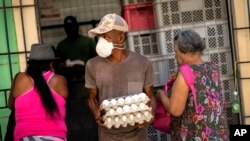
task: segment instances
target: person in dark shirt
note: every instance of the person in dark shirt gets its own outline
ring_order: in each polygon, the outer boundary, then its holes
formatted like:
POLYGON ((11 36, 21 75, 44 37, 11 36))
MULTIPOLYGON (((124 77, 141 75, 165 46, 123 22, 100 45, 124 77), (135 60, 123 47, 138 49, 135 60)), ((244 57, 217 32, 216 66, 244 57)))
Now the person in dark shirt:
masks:
POLYGON ((93 141, 97 141, 98 139, 97 126, 87 104, 88 95, 84 87, 85 83, 84 77, 85 73, 85 65, 89 59, 96 56, 96 52, 95 50, 96 44, 95 40, 89 37, 85 36, 79 34, 79 25, 76 18, 72 16, 67 16, 64 20, 64 29, 67 36, 66 38, 59 42, 58 46, 56 48, 56 52, 57 56, 61 58, 61 62, 58 68, 58 73, 63 75, 68 79, 69 96, 67 100, 66 107, 66 122, 68 130, 67 140, 70 141, 89 140, 93 141))
POLYGON ((64 28, 65 32, 67 35, 67 37, 61 41, 59 43, 56 49, 57 52, 59 57, 64 61, 66 61, 67 59, 71 60, 69 61, 80 60, 84 62, 85 64, 87 61, 87 60, 95 56, 96 55, 95 50, 95 48, 96 44, 94 40, 86 36, 80 35, 79 32, 79 26, 76 18, 72 16, 67 16, 64 20, 64 28))

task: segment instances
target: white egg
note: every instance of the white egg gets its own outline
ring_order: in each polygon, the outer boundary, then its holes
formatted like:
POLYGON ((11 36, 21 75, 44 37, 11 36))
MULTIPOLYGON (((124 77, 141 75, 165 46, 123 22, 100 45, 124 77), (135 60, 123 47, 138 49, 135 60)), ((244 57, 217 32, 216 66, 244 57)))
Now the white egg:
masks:
POLYGON ((106 127, 110 129, 113 125, 113 121, 111 117, 107 117, 104 124, 106 127))
POLYGON ((118 107, 116 110, 117 114, 121 114, 123 110, 121 107, 118 107))
POLYGON ((152 118, 152 114, 148 111, 146 111, 142 114, 144 114, 144 119, 147 121, 145 122, 149 122, 152 118))
POLYGON ((134 115, 133 114, 129 114, 129 117, 130 121, 134 121, 134 115))
POLYGON ((144 119, 143 118, 141 113, 139 112, 137 113, 136 114, 136 118, 137 120, 136 121, 140 124, 142 124, 144 119))
POLYGON ((110 102, 108 100, 104 100, 102 103, 103 106, 107 107, 108 106, 110 102))
POLYGON ((110 101, 113 106, 115 106, 117 104, 117 100, 115 99, 113 99, 110 101))
POLYGON ((143 118, 142 117, 141 113, 139 112, 136 113, 136 118, 139 119, 143 118))
POLYGON ((138 106, 136 104, 132 104, 131 107, 132 110, 135 111, 137 110, 138 106))
POLYGON ((139 98, 139 96, 137 95, 133 95, 132 98, 135 103, 138 102, 139 98))
POLYGON ((112 121, 112 118, 110 117, 109 117, 105 120, 109 123, 113 122, 112 121))
POLYGON ((127 116, 126 115, 122 115, 122 117, 121 118, 124 123, 128 122, 127 121, 127 116))
POLYGON ((140 98, 145 98, 147 95, 145 93, 142 93, 138 94, 140 98))
POLYGON ((139 106, 140 110, 144 110, 146 106, 144 103, 140 103, 139 106))
POLYGON ((112 129, 110 128, 114 125, 111 124, 109 124, 105 126, 109 129, 112 129))
POLYGON ((114 109, 110 109, 109 112, 110 115, 114 115, 115 111, 114 109))
POLYGON ((124 98, 119 98, 118 100, 118 104, 122 105, 123 103, 124 105, 124 98))
POLYGON ((150 113, 147 111, 146 111, 143 113, 145 117, 149 116, 150 113))
POLYGON ((114 121, 117 123, 115 124, 120 123, 120 120, 118 116, 117 115, 114 119, 114 121))
POLYGON ((123 112, 129 112, 130 110, 130 106, 126 105, 124 106, 123 107, 123 112))
POLYGON ((119 125, 118 123, 114 125, 115 128, 119 128, 120 127, 120 123, 119 125))
POLYGON ((128 104, 129 104, 133 101, 132 100, 131 96, 127 96, 125 99, 125 103, 128 104))
POLYGON ((135 124, 134 120, 133 122, 130 122, 129 124, 130 126, 134 126, 135 124))
POLYGON ((120 126, 124 127, 127 127, 127 123, 124 123, 120 126))

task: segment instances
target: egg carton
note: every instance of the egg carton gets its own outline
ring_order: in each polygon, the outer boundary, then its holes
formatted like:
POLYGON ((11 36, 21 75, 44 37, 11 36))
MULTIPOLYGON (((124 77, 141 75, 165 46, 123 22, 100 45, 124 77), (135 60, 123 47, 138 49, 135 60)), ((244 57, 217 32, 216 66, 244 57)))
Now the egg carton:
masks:
POLYGON ((124 96, 116 98, 104 100, 101 104, 100 107, 102 111, 103 109, 107 111, 108 110, 112 108, 115 108, 127 105, 136 104, 144 103, 146 104, 150 100, 148 96, 144 93, 141 93, 132 95, 126 96, 124 96))
POLYGON ((126 105, 120 106, 116 108, 112 108, 108 109, 103 117, 104 118, 106 118, 108 116, 113 116, 126 114, 139 112, 146 111, 150 111, 153 109, 144 103, 136 104, 138 103, 134 103, 130 105, 126 105))
POLYGON ((153 117, 150 110, 149 112, 147 109, 147 111, 143 111, 134 113, 129 113, 121 115, 111 116, 107 117, 104 121, 104 126, 108 128, 109 129, 113 127, 115 128, 126 127, 129 125, 132 126, 134 126, 139 123, 140 124, 144 123, 145 122, 149 122, 153 117))

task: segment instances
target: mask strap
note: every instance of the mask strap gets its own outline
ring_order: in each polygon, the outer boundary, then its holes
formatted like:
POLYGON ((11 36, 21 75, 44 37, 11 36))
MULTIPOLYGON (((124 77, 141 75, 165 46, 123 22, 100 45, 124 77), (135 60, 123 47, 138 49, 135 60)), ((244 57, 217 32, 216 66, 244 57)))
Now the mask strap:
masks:
POLYGON ((122 50, 125 49, 125 48, 124 43, 120 44, 114 44, 113 42, 114 48, 122 50), (117 46, 124 46, 123 48, 115 47, 117 46))

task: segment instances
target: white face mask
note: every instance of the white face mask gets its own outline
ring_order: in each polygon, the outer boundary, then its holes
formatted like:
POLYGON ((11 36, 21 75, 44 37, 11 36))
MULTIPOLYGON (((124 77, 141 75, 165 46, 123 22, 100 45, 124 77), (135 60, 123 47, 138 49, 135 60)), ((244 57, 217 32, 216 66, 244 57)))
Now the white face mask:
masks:
MULTIPOLYGON (((113 48, 121 49, 125 49, 123 48, 114 47, 114 45, 112 42, 108 42, 107 40, 102 37, 100 37, 97 44, 96 49, 97 54, 101 57, 105 57, 103 58, 110 56, 112 52, 113 48)), ((114 44, 116 45, 117 45, 119 44, 114 44)))

